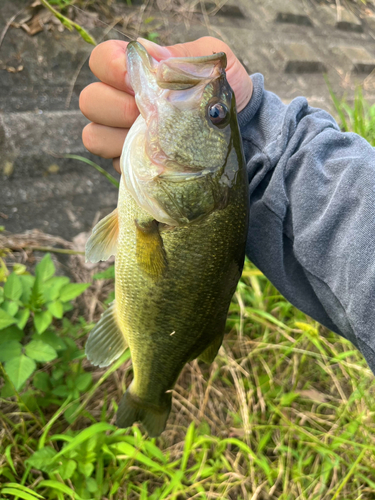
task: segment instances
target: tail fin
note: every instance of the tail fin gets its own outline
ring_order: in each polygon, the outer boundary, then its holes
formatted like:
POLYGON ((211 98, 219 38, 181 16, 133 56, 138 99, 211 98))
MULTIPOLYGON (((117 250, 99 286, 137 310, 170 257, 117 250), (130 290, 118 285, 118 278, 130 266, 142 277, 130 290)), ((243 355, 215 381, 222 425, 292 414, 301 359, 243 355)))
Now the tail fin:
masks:
POLYGON ((141 421, 148 433, 149 437, 157 437, 165 430, 166 424, 171 409, 172 393, 165 393, 166 398, 165 405, 166 406, 160 407, 148 404, 132 394, 128 389, 125 393, 120 402, 117 414, 116 425, 121 428, 125 428, 130 426, 137 421, 141 421))

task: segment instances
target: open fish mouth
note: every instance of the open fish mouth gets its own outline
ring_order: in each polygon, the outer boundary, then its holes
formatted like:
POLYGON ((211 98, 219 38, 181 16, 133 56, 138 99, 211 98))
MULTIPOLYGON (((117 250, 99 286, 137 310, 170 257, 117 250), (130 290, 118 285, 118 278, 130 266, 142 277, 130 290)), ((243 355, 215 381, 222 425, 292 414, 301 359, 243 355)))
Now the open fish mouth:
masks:
POLYGON ((210 55, 198 57, 181 57, 171 58, 158 62, 150 56, 144 47, 138 41, 133 41, 128 44, 127 49, 127 56, 130 67, 131 80, 136 84, 136 80, 141 77, 139 72, 143 71, 150 80, 154 80, 161 89, 178 90, 186 90, 202 83, 202 80, 209 79, 219 75, 226 68, 227 62, 226 54, 221 52, 210 55), (216 76, 213 72, 217 72, 216 76))

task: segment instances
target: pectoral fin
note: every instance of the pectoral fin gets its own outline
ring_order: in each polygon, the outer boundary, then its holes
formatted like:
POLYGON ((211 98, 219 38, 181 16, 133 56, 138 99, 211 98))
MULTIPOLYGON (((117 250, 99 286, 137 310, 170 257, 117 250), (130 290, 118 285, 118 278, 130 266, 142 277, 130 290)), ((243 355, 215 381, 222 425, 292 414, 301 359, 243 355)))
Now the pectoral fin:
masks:
POLYGON ((96 366, 103 367, 107 366, 120 357, 127 347, 127 342, 118 324, 117 318, 115 301, 113 301, 104 313, 95 327, 91 331, 85 348, 87 357, 92 364, 96 366))
POLYGON ((106 261, 111 255, 115 255, 117 250, 118 228, 118 213, 117 208, 112 212, 96 224, 92 231, 92 234, 86 244, 86 262, 90 262, 95 263, 99 261, 106 261))
POLYGON ((223 335, 221 335, 215 339, 198 357, 198 359, 208 364, 211 364, 214 360, 222 343, 223 339, 223 335))
POLYGON ((157 220, 151 219, 145 221, 135 220, 136 230, 136 248, 137 262, 141 270, 150 277, 155 280, 161 277, 164 273, 167 267, 167 260, 162 238, 159 232, 157 220))

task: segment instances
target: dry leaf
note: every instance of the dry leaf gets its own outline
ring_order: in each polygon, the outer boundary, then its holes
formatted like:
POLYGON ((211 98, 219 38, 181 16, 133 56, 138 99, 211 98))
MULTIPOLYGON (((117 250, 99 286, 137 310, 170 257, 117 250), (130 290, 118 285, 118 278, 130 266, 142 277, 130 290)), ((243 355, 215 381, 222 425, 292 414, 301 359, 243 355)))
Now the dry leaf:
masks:
POLYGON ((299 391, 300 396, 321 403, 327 402, 328 400, 327 396, 325 394, 314 389, 308 389, 310 390, 305 390, 299 391))

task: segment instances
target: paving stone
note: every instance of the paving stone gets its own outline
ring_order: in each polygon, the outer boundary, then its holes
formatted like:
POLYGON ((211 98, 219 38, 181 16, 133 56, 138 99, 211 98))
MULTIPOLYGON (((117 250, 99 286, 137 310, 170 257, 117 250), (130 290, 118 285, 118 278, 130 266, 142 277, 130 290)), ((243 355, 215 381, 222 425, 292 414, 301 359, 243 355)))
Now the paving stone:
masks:
POLYGON ((363 28, 361 20, 355 16, 355 14, 341 5, 338 9, 337 19, 336 26, 337 28, 342 30, 349 31, 363 32, 363 28))
POLYGON ((340 51, 345 57, 351 61, 351 70, 358 73, 369 73, 375 69, 375 57, 370 54, 365 48, 358 46, 342 46, 335 48, 335 52, 340 51))
POLYGON ((320 7, 321 11, 325 14, 327 24, 331 25, 340 30, 345 31, 361 33, 363 32, 363 28, 361 20, 351 11, 347 9, 342 6, 335 6, 324 6, 320 7))
POLYGON ((307 26, 312 26, 312 22, 306 11, 305 11, 299 0, 293 0, 286 2, 282 0, 266 0, 264 1, 260 0, 263 11, 267 20, 279 23, 288 23, 307 26))
POLYGON ((22 232, 27 229, 36 228, 51 234, 60 236, 69 240, 82 231, 89 231, 98 212, 101 219, 113 210, 117 203, 117 190, 104 179, 93 186, 90 193, 86 191, 84 183, 92 182, 88 173, 88 178, 84 182, 77 175, 72 177, 68 183, 72 185, 81 183, 82 193, 76 190, 63 192, 60 186, 65 184, 64 176, 56 177, 54 186, 50 186, 52 194, 51 198, 39 199, 28 195, 29 191, 34 192, 34 187, 24 183, 20 185, 9 182, 8 188, 13 192, 14 204, 10 206, 4 204, 0 199, 0 211, 7 215, 8 219, 1 219, 6 230, 14 233, 22 232), (58 194, 56 191, 57 187, 61 190, 58 194))
POLYGON ((0 142, 2 153, 0 160, 0 173, 7 161, 15 161, 18 156, 27 156, 52 153, 59 154, 85 152, 81 137, 83 126, 89 122, 78 110, 70 111, 61 111, 43 112, 39 110, 36 114, 31 112, 19 113, 11 113, 0 116, 0 142))
MULTIPOLYGON (((239 18, 244 19, 246 16, 240 5, 232 3, 227 3, 222 5, 220 9, 218 10, 216 15, 223 16, 231 18, 239 18)), ((216 3, 209 2, 205 2, 205 7, 208 13, 211 11, 216 11, 217 7, 216 3)))
POLYGON ((287 73, 312 73, 321 72, 325 70, 324 64, 309 45, 301 43, 290 43, 277 47, 278 52, 282 55, 285 60, 284 71, 287 73))

